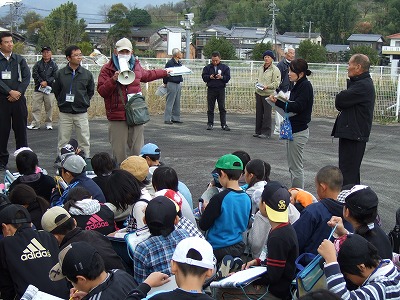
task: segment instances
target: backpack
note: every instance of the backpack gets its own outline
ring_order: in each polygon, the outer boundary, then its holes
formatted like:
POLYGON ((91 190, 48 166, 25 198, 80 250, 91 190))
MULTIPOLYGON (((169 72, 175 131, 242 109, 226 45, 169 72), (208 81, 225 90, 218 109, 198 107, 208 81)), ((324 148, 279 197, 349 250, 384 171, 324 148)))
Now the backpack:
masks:
POLYGON ((134 94, 134 95, 130 97, 125 105, 126 123, 127 121, 128 126, 141 125, 147 123, 150 119, 150 118, 147 105, 145 99, 142 95, 138 94, 134 94))

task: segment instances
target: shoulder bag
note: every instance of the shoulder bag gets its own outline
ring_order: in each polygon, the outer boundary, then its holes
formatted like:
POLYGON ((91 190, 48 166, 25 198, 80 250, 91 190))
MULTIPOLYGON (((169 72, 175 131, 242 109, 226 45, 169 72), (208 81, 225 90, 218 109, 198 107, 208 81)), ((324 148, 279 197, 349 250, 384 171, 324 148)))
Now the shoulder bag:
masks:
POLYGON ((293 141, 292 128, 291 123, 289 119, 287 108, 288 106, 288 102, 286 102, 285 107, 285 115, 284 119, 281 123, 280 127, 280 131, 279 138, 281 139, 293 141))

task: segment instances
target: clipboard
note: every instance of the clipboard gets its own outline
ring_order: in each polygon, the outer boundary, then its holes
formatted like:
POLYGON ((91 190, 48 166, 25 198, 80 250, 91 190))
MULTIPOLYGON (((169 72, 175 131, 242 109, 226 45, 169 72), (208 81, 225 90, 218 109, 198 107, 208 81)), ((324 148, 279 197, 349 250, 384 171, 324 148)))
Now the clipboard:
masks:
POLYGON ((254 267, 234 273, 234 274, 219 281, 215 281, 210 284, 210 288, 237 288, 244 287, 256 280, 260 278, 263 274, 267 272, 267 267, 258 266, 254 267))

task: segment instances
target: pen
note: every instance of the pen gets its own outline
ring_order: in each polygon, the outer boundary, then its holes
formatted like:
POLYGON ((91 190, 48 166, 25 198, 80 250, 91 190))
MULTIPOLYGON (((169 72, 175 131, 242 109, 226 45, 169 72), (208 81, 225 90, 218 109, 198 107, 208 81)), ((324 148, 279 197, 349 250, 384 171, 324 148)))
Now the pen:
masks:
POLYGON ((334 233, 338 225, 337 223, 334 228, 332 230, 328 238, 328 240, 330 240, 334 233))
POLYGON ((69 299, 69 300, 73 300, 74 295, 78 292, 80 291, 76 290, 71 296, 69 299))

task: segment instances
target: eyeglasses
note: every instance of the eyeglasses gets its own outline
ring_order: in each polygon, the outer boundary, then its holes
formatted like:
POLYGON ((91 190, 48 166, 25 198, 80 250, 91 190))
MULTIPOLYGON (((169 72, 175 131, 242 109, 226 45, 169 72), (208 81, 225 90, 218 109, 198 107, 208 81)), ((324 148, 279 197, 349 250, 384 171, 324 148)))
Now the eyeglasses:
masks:
POLYGON ((82 52, 81 54, 76 54, 70 56, 72 57, 83 57, 83 56, 82 52))

